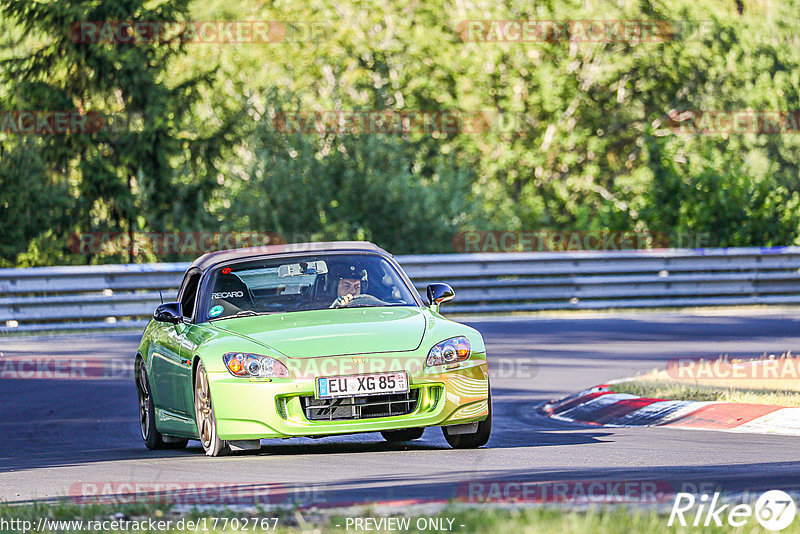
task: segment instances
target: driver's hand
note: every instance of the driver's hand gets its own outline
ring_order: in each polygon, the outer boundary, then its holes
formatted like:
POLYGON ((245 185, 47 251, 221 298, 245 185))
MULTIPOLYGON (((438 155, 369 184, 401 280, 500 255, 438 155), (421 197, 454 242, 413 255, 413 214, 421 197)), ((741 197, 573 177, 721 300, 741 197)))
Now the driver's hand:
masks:
POLYGON ((348 293, 348 294, 339 297, 331 304, 330 308, 334 308, 345 307, 353 300, 354 296, 348 293))

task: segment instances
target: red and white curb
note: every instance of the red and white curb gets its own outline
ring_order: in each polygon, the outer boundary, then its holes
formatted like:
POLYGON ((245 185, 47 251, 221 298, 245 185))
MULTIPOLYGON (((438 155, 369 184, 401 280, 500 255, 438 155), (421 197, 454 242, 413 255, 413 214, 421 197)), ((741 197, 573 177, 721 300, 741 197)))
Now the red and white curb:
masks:
POLYGON ((545 404, 541 409, 548 416, 557 420, 613 427, 657 426, 765 434, 800 436, 800 409, 758 404, 685 401, 643 398, 628 394, 616 394, 606 385, 601 385, 562 399, 545 404))

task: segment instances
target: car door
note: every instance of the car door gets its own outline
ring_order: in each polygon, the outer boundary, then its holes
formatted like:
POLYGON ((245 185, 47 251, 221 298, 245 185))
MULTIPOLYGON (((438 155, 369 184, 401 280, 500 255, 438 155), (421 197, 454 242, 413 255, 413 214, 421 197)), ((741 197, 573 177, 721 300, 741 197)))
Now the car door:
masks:
POLYGON ((186 335, 194 318, 194 313, 197 291, 201 275, 198 270, 187 272, 179 293, 184 322, 176 324, 163 324, 156 335, 154 344, 156 349, 153 354, 153 370, 152 375, 155 382, 155 393, 161 408, 176 415, 191 416, 193 412, 193 395, 191 348, 187 345, 186 335))
POLYGON ((182 413, 193 417, 194 411, 193 395, 194 391, 192 361, 194 344, 186 338, 194 327, 197 310, 197 297, 202 274, 199 270, 189 272, 189 277, 179 296, 185 321, 178 326, 182 327, 179 335, 180 347, 180 362, 175 371, 175 385, 178 404, 182 413))

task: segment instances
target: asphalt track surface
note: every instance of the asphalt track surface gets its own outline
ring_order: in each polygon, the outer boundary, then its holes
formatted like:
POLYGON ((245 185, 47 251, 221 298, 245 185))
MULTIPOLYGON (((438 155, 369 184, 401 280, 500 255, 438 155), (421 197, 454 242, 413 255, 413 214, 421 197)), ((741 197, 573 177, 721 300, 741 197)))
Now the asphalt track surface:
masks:
MULTIPOLYGON (((319 439, 264 440, 258 453, 221 458, 205 457, 197 441, 180 451, 148 451, 139 435, 136 393, 132 376, 90 380, 38 379, 0 379, 0 434, 4 443, 0 455, 0 499, 11 502, 79 496, 88 483, 180 484, 183 488, 210 483, 229 485, 275 499, 296 500, 305 505, 404 499, 450 499, 471 482, 650 481, 680 490, 760 491, 769 489, 800 490, 800 438, 661 428, 603 428, 557 422, 540 415, 535 408, 545 402, 615 378, 661 366, 670 358, 720 355, 751 357, 767 352, 800 351, 800 311, 782 310, 767 312, 650 313, 585 316, 511 317, 464 320, 485 335, 491 365, 495 420, 489 445, 479 450, 451 450, 436 427, 427 429, 421 440, 402 444, 386 444, 378 433, 319 439)), ((96 359, 123 364, 133 358, 139 335, 111 333, 30 338, 0 338, 0 350, 7 359, 30 355, 96 359)))

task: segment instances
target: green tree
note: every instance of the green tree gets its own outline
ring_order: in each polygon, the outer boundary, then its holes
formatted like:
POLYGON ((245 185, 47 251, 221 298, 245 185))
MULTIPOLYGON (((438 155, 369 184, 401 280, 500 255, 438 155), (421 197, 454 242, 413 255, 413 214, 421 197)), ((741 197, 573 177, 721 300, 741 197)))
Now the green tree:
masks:
POLYGON ((389 134, 336 135, 290 134, 277 131, 268 112, 256 124, 249 146, 254 162, 237 176, 228 176, 235 180, 229 206, 220 213, 236 213, 236 226, 231 229, 276 231, 288 240, 321 239, 368 239, 390 250, 408 253, 430 253, 450 250, 454 234, 467 222, 474 220, 478 206, 471 191, 476 176, 456 154, 442 154, 440 145, 428 137, 413 141, 389 134))
MULTIPOLYGON (((97 112, 106 118, 103 127, 95 132, 47 135, 37 143, 37 156, 55 182, 68 185, 75 208, 71 216, 74 231, 123 231, 131 235, 138 230, 162 231, 192 223, 211 190, 217 186, 214 166, 231 137, 235 118, 217 117, 217 125, 210 130, 197 128, 191 119, 203 87, 213 82, 213 70, 180 79, 170 76, 170 60, 187 52, 179 38, 168 42, 147 39, 135 43, 85 42, 72 25, 86 21, 179 21, 189 18, 188 0, 173 0, 156 4, 142 0, 85 2, 74 0, 55 2, 31 2, 24 0, 1 0, 0 16, 15 23, 22 32, 18 48, 26 50, 2 61, 3 81, 16 84, 5 100, 6 108, 56 111, 97 112), (178 169, 194 171, 190 183, 178 179, 178 169)), ((132 249, 126 259, 134 261, 132 249)))

